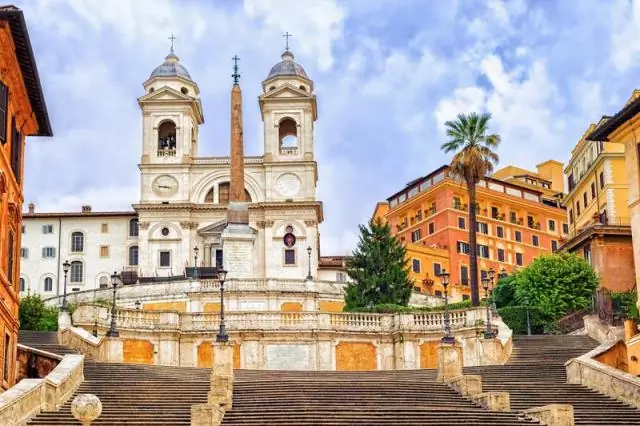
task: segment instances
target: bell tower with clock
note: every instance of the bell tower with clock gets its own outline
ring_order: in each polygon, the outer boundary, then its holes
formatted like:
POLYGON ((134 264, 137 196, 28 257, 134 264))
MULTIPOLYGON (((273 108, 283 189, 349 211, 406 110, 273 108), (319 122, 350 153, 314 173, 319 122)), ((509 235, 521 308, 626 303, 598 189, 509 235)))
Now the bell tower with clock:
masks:
POLYGON ((193 158, 197 156, 198 142, 198 128, 204 121, 198 86, 192 79, 188 71, 180 62, 173 49, 173 41, 175 37, 171 36, 172 44, 171 50, 164 63, 155 68, 144 84, 145 94, 138 99, 143 117, 143 135, 142 154, 140 163, 141 177, 141 202, 174 202, 187 201, 189 196, 189 185, 188 168, 193 158))
POLYGON ((287 46, 281 57, 281 61, 272 67, 267 77, 263 82, 263 93, 259 99, 264 128, 264 161, 270 172, 272 186, 266 190, 266 198, 276 201, 310 201, 315 200, 317 173, 316 164, 314 160, 314 124, 317 119, 317 106, 313 83, 301 65, 294 61, 294 56, 287 46))

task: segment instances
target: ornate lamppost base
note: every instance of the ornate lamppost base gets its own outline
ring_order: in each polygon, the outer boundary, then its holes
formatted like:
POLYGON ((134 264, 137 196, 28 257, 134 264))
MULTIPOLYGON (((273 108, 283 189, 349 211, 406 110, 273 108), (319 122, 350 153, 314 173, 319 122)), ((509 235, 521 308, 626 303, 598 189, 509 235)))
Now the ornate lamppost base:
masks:
POLYGON ((106 337, 119 337, 119 332, 117 331, 111 331, 111 330, 106 333, 106 337))
POLYGON ((494 332, 489 332, 485 331, 484 334, 484 338, 487 339, 492 339, 496 337, 494 332))
POLYGON ((216 337, 216 342, 219 342, 224 343, 228 342, 229 338, 230 337, 226 334, 217 334, 216 337))

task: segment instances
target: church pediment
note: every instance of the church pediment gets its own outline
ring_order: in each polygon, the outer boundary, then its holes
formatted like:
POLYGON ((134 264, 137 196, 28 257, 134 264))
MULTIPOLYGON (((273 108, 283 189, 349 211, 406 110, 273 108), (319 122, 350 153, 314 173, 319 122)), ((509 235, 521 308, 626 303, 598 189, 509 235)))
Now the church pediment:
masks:
POLYGON ((224 230, 227 226, 227 224, 226 220, 222 220, 213 224, 206 226, 202 228, 197 231, 199 235, 220 235, 224 230))
POLYGON ((195 102, 195 99, 176 90, 166 86, 154 91, 146 94, 138 99, 139 102, 158 101, 188 101, 195 102))
POLYGON ((262 95, 261 98, 262 100, 271 99, 294 98, 312 98, 315 96, 313 94, 301 89, 295 87, 289 84, 285 84, 277 88, 262 95))

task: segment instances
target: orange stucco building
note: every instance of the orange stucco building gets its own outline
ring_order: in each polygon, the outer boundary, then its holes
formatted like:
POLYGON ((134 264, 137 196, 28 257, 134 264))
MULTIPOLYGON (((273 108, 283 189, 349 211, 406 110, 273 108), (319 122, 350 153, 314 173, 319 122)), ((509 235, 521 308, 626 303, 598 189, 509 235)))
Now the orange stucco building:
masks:
MULTIPOLYGON (((374 217, 381 217, 391 224, 392 232, 406 244, 412 276, 416 290, 439 297, 443 292, 443 287, 436 275, 443 267, 450 272, 450 294, 453 300, 466 299, 470 294, 469 258, 468 253, 468 209, 466 188, 464 184, 450 175, 448 166, 444 166, 429 174, 411 182, 407 186, 376 206, 374 217)), ((477 193, 478 207, 478 268, 481 274, 491 268, 499 272, 504 268, 507 272, 528 264, 536 257, 554 251, 568 231, 566 212, 560 205, 562 185, 553 181, 553 176, 562 178, 562 164, 545 162, 542 166, 544 171, 555 166, 558 170, 543 174, 513 169, 496 171, 497 175, 504 176, 504 180, 491 177, 484 180, 478 185, 477 193)))
POLYGON ((19 325, 18 317, 19 297, 18 279, 20 275, 19 266, 21 239, 21 214, 23 201, 24 147, 26 136, 53 136, 33 54, 23 14, 20 10, 12 6, 1 6, 0 11, 0 262, 0 354, 2 358, 0 365, 1 388, 6 389, 14 385, 16 373, 16 348, 19 325))

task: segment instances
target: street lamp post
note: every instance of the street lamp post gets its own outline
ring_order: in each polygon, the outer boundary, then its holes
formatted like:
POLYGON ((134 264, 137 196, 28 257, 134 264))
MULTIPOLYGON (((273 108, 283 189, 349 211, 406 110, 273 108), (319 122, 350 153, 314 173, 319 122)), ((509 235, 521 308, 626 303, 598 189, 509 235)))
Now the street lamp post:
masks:
POLYGON ((440 279, 444 288, 445 307, 444 312, 444 335, 441 339, 441 343, 451 344, 455 344, 455 337, 451 335, 451 328, 448 307, 448 295, 447 288, 449 281, 449 273, 443 268, 439 276, 440 279))
POLYGON ((492 329, 491 322, 491 312, 489 304, 488 295, 488 291, 490 279, 488 278, 482 278, 482 284, 485 291, 486 309, 486 315, 487 319, 486 328, 484 335, 485 339, 491 339, 495 337, 492 329))
POLYGON ((228 342, 228 335, 226 331, 225 325, 224 310, 224 283, 226 278, 227 272, 221 265, 217 270, 217 276, 220 283, 220 321, 219 332, 216 336, 216 342, 228 342))
POLYGON ((495 284, 496 271, 495 271, 492 266, 488 271, 488 277, 490 281, 490 289, 489 294, 491 301, 491 305, 492 313, 497 313, 497 309, 493 295, 494 287, 495 289, 494 282, 495 284))
POLYGON ((142 303, 138 300, 136 300, 135 305, 136 310, 140 310, 141 304, 142 303))
POLYGON ((194 279, 198 279, 198 255, 199 249, 196 245, 193 250, 194 252, 194 279))
POLYGON ((308 246, 307 250, 308 256, 308 274, 306 278, 308 280, 312 280, 313 278, 313 276, 311 274, 311 256, 312 250, 311 246, 308 246))
POLYGON ((111 281, 113 288, 113 297, 111 313, 111 319, 110 328, 106 335, 108 337, 119 337, 119 333, 116 328, 116 295, 117 287, 119 279, 117 272, 114 272, 111 276, 111 281))
POLYGON ((529 298, 525 296, 524 298, 524 302, 526 310, 527 330, 527 335, 530 336, 531 336, 531 326, 530 321, 529 302, 529 298))
POLYGON ((61 311, 66 312, 68 312, 67 291, 67 276, 71 265, 67 259, 63 264, 64 279, 63 298, 61 309, 61 311))

